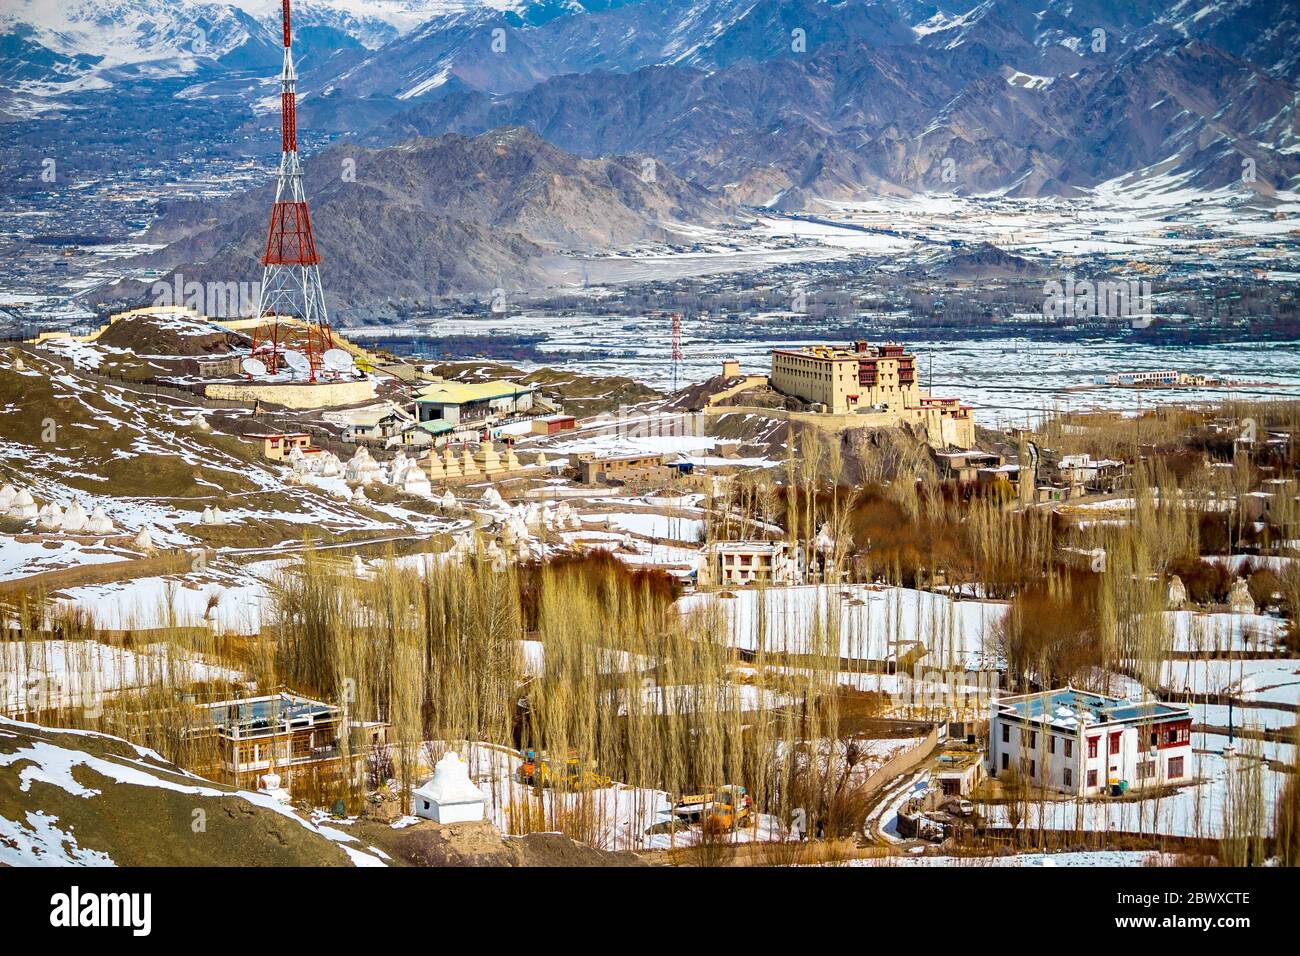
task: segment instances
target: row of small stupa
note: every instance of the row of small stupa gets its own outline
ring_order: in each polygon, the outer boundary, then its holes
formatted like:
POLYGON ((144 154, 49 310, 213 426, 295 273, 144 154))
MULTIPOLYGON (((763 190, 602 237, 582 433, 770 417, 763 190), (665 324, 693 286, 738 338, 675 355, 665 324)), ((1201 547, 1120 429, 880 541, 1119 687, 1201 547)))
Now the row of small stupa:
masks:
POLYGON ((478 449, 472 454, 466 444, 458 456, 449 445, 445 446, 441 456, 431 449, 427 462, 429 477, 434 480, 442 480, 483 476, 490 477, 499 474, 517 471, 524 467, 517 457, 512 445, 506 445, 504 456, 499 454, 491 440, 479 444, 478 449))
POLYGON ((96 506, 91 513, 87 514, 79 501, 74 501, 65 511, 56 503, 51 502, 38 506, 28 489, 17 489, 6 483, 0 490, 0 512, 8 517, 26 521, 35 520, 42 530, 61 531, 72 534, 105 535, 115 533, 114 525, 101 506, 96 506))
MULTIPOLYGON (((465 445, 458 454, 447 445, 440 456, 436 450, 431 450, 426 460, 409 459, 400 449, 390 463, 377 462, 366 447, 361 445, 342 469, 342 475, 346 483, 359 489, 372 484, 387 484, 409 493, 425 497, 433 497, 432 482, 458 478, 487 477, 520 470, 524 467, 515 454, 512 447, 507 446, 504 457, 500 456, 491 442, 483 442, 474 453, 465 445)), ((338 474, 328 453, 318 456, 318 462, 310 462, 296 449, 289 455, 295 471, 301 474, 312 473, 326 477, 338 474)), ((450 508, 456 504, 453 497, 443 505, 450 508)), ((538 464, 546 464, 543 458, 538 464)))

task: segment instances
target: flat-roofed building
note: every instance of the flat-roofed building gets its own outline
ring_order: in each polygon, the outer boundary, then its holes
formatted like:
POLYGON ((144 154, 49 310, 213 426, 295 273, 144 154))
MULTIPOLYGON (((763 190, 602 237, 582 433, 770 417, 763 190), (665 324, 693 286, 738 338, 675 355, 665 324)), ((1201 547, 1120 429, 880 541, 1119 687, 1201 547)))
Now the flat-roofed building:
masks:
POLYGON ((446 381, 436 382, 424 386, 416 393, 415 400, 419 421, 441 420, 449 422, 454 426, 470 422, 484 422, 525 415, 532 411, 536 389, 534 385, 523 385, 510 381, 496 381, 467 383, 446 381))
POLYGON ((667 479, 675 476, 677 472, 666 464, 666 456, 661 453, 649 453, 625 455, 599 456, 588 453, 579 453, 571 456, 570 463, 577 470, 579 479, 583 484, 594 484, 653 479, 667 479))
POLYGON ((933 444, 969 448, 975 444, 973 408, 956 398, 931 396, 918 385, 915 356, 896 343, 876 345, 859 340, 848 346, 818 345, 793 349, 777 349, 772 352, 771 388, 814 405, 816 410, 835 415, 872 415, 882 426, 905 424, 925 427, 933 444))
POLYGON ((349 723, 339 706, 282 691, 267 695, 218 701, 200 705, 198 722, 190 732, 200 756, 202 775, 243 787, 257 787, 263 774, 275 774, 288 789, 303 772, 339 777, 368 752, 366 747, 386 741, 386 725, 349 723), (351 745, 346 752, 340 746, 340 734, 352 733, 351 745))
POLYGON ((299 448, 304 455, 320 454, 321 450, 312 446, 310 435, 304 431, 296 433, 253 433, 242 436, 262 442, 263 456, 269 459, 279 461, 288 459, 294 448, 299 448))
POLYGON ((343 433, 344 440, 353 443, 385 444, 414 422, 414 416, 406 409, 393 405, 380 405, 354 411, 349 415, 343 433))
POLYGON ((1137 701, 1069 688, 1000 699, 991 704, 987 767, 992 776, 1018 775, 1026 784, 1077 795, 1092 795, 1186 783, 1191 777, 1191 716, 1187 706, 1148 700, 1137 701))
POLYGON ((793 553, 787 541, 750 540, 714 542, 707 547, 702 555, 697 580, 704 585, 744 586, 754 584, 788 585, 800 583, 803 577, 802 554, 798 548, 793 553))

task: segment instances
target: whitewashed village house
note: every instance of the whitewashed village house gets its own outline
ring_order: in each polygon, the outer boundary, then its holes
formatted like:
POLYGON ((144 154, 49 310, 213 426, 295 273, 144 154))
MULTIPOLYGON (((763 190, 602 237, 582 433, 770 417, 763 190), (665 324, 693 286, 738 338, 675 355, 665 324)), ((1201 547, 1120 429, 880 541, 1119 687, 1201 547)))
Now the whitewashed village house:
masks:
POLYGON ((1184 783, 1191 779, 1191 717, 1187 706, 1113 697, 1070 688, 1001 699, 991 703, 987 769, 995 777, 1016 773, 1026 784, 1075 795, 1092 795, 1184 783))

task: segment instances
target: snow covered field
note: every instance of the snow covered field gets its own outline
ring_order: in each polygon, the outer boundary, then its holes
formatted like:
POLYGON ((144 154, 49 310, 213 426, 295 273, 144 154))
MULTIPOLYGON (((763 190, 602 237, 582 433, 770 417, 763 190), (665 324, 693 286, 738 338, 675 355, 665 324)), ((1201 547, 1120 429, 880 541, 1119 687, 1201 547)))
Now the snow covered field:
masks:
MULTIPOLYGON (((1233 806, 1253 775, 1257 775, 1264 806, 1264 818, 1270 830, 1276 801, 1289 775, 1275 772, 1248 755, 1248 745, 1243 744, 1241 754, 1229 760, 1218 753, 1195 752, 1191 758, 1190 771, 1199 782, 1180 788, 1170 796, 1150 799, 1029 802, 1021 826, 1022 830, 1050 829, 1085 830, 1096 832, 1117 831, 1211 838, 1219 838, 1229 831, 1227 824, 1233 806)), ((1006 804, 994 804, 983 807, 992 825, 1009 826, 1006 804)))
POLYGON ((1214 651, 1270 650, 1279 644, 1286 627, 1286 621, 1266 615, 1250 615, 1227 613, 1210 613, 1180 610, 1165 612, 1165 619, 1173 634, 1172 650, 1201 652, 1214 651))
POLYGON ((1245 703, 1270 703, 1283 705, 1294 710, 1300 707, 1300 659, 1249 659, 1245 660, 1185 660, 1164 662, 1161 671, 1161 685, 1173 689, 1190 688, 1193 693, 1229 694, 1245 703))
POLYGON ((178 686, 212 680, 242 681, 244 675, 180 653, 161 644, 132 648, 113 646, 93 641, 69 641, 56 639, 30 642, 0 642, 0 712, 12 714, 49 707, 84 707, 92 709, 114 694, 168 681, 178 686))
POLYGON ((791 653, 817 653, 832 648, 832 628, 838 628, 839 656, 882 661, 904 653, 918 641, 927 647, 926 665, 973 667, 996 662, 997 656, 991 641, 993 626, 1004 616, 1006 605, 996 602, 962 601, 938 594, 903 588, 875 588, 862 585, 811 585, 785 588, 749 588, 726 592, 699 593, 686 596, 678 603, 683 612, 719 607, 727 623, 726 641, 733 646, 749 650, 758 650, 761 633, 766 650, 791 653))

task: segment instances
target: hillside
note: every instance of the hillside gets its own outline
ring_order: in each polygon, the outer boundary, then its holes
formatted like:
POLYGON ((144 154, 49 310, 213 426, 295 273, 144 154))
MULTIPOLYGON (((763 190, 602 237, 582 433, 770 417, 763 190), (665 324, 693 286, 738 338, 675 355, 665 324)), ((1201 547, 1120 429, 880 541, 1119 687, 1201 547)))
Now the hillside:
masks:
POLYGON ((90 732, 49 729, 0 717, 0 865, 152 866, 315 866, 384 865, 378 855, 338 841, 337 832, 312 825, 267 795, 225 787, 181 770, 153 752, 115 737, 90 732))
MULTIPOLYGON (((548 283, 551 258, 568 251, 682 240, 676 229, 694 223, 719 221, 724 214, 709 194, 660 167, 646 177, 641 160, 626 157, 582 159, 558 149, 525 128, 507 128, 469 138, 457 135, 413 139, 379 150, 339 144, 307 161, 307 190, 330 303, 336 309, 376 307, 390 301, 420 302, 434 295, 532 288, 548 283)), ((213 205, 196 204, 176 209, 153 227, 150 237, 170 245, 136 262, 182 273, 187 281, 256 281, 272 192, 262 188, 213 205)), ((135 283, 117 287, 120 296, 144 295, 148 287, 135 283)))

